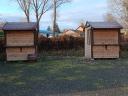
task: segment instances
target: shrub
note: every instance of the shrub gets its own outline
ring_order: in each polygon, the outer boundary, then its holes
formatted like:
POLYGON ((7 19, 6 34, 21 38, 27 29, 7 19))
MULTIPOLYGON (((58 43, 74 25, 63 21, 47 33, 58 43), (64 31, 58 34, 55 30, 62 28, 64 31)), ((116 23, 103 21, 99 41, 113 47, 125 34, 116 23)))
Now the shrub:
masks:
POLYGON ((5 51, 4 46, 4 39, 0 39, 0 61, 4 60, 5 58, 4 49, 5 51))
POLYGON ((38 45, 39 51, 44 50, 55 50, 70 49, 75 49, 84 48, 84 38, 80 37, 74 37, 68 36, 64 36, 52 38, 48 38, 41 36, 40 38, 39 36, 38 45))

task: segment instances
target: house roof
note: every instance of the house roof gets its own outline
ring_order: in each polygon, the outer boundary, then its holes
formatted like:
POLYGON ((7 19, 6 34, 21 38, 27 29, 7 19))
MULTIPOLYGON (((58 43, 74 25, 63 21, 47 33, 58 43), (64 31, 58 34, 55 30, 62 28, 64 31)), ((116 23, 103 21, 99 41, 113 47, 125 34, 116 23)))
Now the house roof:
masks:
POLYGON ((76 30, 68 30, 64 32, 60 35, 63 36, 67 35, 66 36, 80 37, 80 34, 77 33, 76 30))
POLYGON ((86 27, 81 25, 79 27, 78 26, 76 30, 80 28, 81 27, 82 28, 86 27))
POLYGON ((106 29, 106 28, 113 29, 121 29, 122 27, 119 23, 115 22, 87 22, 86 25, 86 27, 91 26, 93 28, 97 29, 101 28, 106 29))
POLYGON ((36 28, 36 23, 32 22, 29 23, 25 22, 9 22, 5 24, 3 28, 3 30, 35 30, 36 28))

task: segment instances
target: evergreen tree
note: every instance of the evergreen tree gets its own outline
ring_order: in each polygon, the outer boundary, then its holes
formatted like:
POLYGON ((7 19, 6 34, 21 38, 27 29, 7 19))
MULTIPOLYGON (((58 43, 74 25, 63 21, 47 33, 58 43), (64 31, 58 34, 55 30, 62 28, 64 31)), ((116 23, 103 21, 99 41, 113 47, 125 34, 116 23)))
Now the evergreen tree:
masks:
POLYGON ((57 23, 56 22, 55 28, 55 32, 60 33, 60 29, 57 23))
POLYGON ((52 31, 50 26, 48 26, 47 29, 47 31, 52 31))

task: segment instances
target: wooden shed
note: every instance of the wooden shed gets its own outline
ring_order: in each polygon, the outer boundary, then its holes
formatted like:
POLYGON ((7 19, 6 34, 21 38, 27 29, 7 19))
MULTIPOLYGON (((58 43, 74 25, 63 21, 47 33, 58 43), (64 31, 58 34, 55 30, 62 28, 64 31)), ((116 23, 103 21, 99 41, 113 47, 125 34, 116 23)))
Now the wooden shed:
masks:
POLYGON ((99 59, 106 58, 119 58, 120 56, 120 30, 122 27, 121 25, 116 22, 88 22, 86 23, 85 34, 85 56, 88 60, 90 58, 94 59, 101 58, 99 59))
POLYGON ((29 57, 32 56, 36 56, 37 52, 37 41, 38 35, 36 25, 36 23, 23 23, 9 22, 11 23, 6 23, 3 28, 5 36, 5 40, 6 56, 6 60, 9 61, 27 60, 29 60, 29 57))

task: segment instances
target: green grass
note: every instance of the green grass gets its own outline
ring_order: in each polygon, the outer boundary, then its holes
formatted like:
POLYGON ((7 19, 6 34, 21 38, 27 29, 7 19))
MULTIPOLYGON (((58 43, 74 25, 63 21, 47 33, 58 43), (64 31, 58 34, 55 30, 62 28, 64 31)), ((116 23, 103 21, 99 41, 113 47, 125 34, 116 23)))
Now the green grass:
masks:
POLYGON ((125 96, 125 95, 128 91, 128 61, 127 56, 128 58, 128 52, 123 52, 123 56, 121 59, 113 60, 102 60, 88 61, 86 60, 82 57, 43 57, 45 56, 39 58, 38 62, 9 62, 6 64, 3 62, 0 63, 0 96, 46 96, 50 94, 55 94, 55 96, 61 96, 56 94, 66 94, 62 96, 73 96, 71 93, 77 96, 76 94, 89 94, 86 96, 97 96, 94 94, 103 94, 101 95, 96 95, 99 96, 125 96), (110 91, 113 95, 106 95, 111 93, 109 93, 110 91))
POLYGON ((74 49, 60 50, 47 50, 49 51, 42 50, 41 52, 41 56, 75 56, 79 57, 78 56, 80 57, 84 56, 84 49, 82 48, 78 48, 80 49, 74 49))

